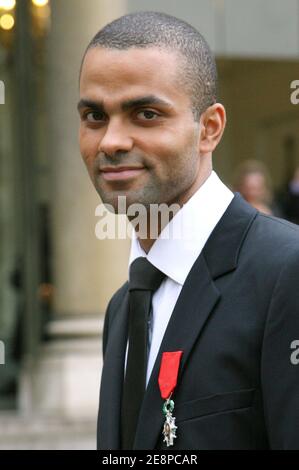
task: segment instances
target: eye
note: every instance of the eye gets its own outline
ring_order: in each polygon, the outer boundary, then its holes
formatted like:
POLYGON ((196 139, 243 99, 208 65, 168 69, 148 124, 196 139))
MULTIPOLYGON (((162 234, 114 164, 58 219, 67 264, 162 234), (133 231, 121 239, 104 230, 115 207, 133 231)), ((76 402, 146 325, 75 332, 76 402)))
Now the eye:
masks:
POLYGON ((104 113, 100 111, 90 111, 86 113, 85 112, 84 119, 88 121, 89 122, 93 122, 91 123, 102 121, 105 119, 104 113))
POLYGON ((146 110, 148 109, 144 110, 143 110, 137 113, 137 117, 141 119, 142 120, 150 121, 155 119, 160 115, 156 112, 151 110, 146 110))

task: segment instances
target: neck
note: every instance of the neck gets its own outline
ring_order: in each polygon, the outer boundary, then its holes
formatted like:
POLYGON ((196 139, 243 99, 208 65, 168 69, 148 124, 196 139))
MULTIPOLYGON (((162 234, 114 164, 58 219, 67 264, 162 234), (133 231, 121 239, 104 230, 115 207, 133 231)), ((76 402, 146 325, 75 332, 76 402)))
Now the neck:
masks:
MULTIPOLYGON (((155 236, 152 236, 150 229, 151 225, 151 214, 148 210, 143 226, 146 227, 146 232, 140 237, 140 226, 139 229, 139 233, 137 233, 137 237, 139 241, 141 247, 147 254, 162 231, 168 224, 172 219, 176 212, 170 211, 168 212, 169 218, 168 216, 167 221, 162 219, 160 211, 158 213, 157 228, 155 232, 155 236)), ((178 204, 182 208, 183 206, 195 193, 204 183, 211 174, 213 168, 208 168, 201 178, 194 183, 191 187, 177 198, 173 200, 166 203, 169 208, 173 204, 178 204)))

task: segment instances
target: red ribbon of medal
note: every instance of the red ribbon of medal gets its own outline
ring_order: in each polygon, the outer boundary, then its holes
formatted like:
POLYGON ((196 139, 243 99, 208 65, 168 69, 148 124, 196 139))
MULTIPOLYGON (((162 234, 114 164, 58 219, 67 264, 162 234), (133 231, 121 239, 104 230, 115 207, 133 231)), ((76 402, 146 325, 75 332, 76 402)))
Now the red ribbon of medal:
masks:
POLYGON ((165 421, 162 434, 163 434, 164 438, 163 442, 166 442, 167 447, 173 445, 176 434, 177 427, 175 424, 175 417, 171 416, 174 408, 174 401, 170 399, 173 392, 177 384, 178 371, 183 351, 177 351, 173 352, 163 352, 158 380, 161 396, 165 401, 162 409, 165 417, 165 421))
POLYGON ((161 396, 164 400, 169 399, 177 384, 177 379, 180 362, 183 351, 177 351, 173 352, 163 352, 162 357, 160 369, 158 381, 160 390, 161 396))

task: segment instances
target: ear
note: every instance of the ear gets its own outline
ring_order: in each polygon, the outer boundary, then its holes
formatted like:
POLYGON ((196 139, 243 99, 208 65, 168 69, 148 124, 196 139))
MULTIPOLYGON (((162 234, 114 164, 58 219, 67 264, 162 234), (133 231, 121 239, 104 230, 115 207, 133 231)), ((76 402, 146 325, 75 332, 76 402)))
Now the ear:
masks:
POLYGON ((220 103, 215 103, 206 109, 206 111, 201 115, 200 120, 200 127, 201 125, 199 148, 201 154, 203 155, 208 153, 212 153, 218 144, 221 139, 226 123, 226 114, 224 106, 220 103))

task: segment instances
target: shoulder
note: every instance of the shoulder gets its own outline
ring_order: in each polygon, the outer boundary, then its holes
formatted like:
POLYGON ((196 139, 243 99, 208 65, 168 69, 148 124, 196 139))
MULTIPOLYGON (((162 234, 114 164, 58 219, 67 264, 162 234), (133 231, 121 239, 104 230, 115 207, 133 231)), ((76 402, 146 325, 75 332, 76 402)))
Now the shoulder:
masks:
POLYGON ((264 214, 259 212, 253 222, 246 238, 245 245, 258 255, 259 253, 262 259, 266 257, 281 259, 285 259, 292 255, 299 256, 299 226, 281 218, 264 214))
POLYGON ((299 225, 295 224, 284 219, 276 216, 265 214, 259 211, 256 218, 256 223, 263 225, 268 228, 271 229, 275 228, 275 231, 281 235, 290 236, 298 239, 299 233, 299 225))
MULTIPOLYGON (((250 279, 252 283, 257 289, 261 288, 262 292, 272 292, 281 274, 285 272, 285 277, 299 266, 299 226, 277 217, 257 212, 250 225, 239 247, 237 257, 238 273, 246 279, 250 279)), ((289 274, 290 279, 293 279, 293 275, 289 274)))

